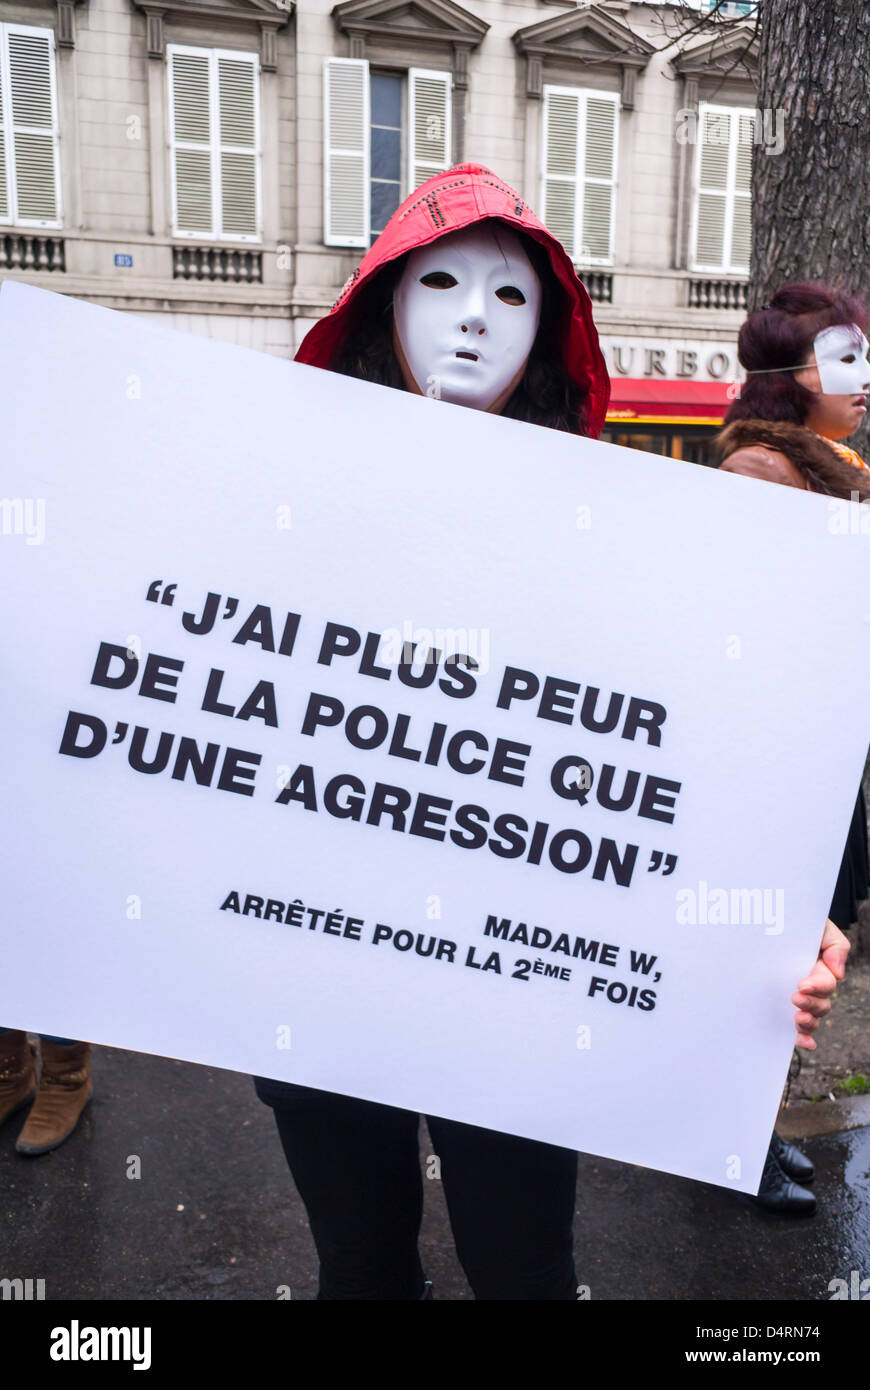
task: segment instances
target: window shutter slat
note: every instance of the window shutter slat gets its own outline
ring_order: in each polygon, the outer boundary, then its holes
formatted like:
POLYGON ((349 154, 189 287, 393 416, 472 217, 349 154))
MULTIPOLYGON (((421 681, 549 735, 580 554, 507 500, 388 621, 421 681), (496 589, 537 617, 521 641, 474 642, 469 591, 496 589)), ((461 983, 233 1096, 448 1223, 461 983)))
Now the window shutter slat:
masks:
POLYGON ((611 255, 612 202, 613 190, 611 185, 586 183, 584 198, 582 237, 583 241, 582 254, 584 259, 609 259, 611 255))
POLYGON ((253 62, 221 58, 218 62, 220 127, 220 137, 222 145, 256 147, 256 76, 253 62))
POLYGON ((170 55, 170 74, 174 160, 176 215, 176 232, 212 234, 217 230, 214 224, 211 149, 211 116, 209 58, 207 53, 196 54, 172 51, 170 55))
POLYGON ((408 191, 412 191, 428 178, 451 167, 451 93, 452 77, 450 73, 411 69, 409 73, 410 176, 408 191))
POLYGON ((208 145, 211 138, 211 130, 208 56, 177 52, 172 54, 171 71, 174 132, 176 141, 182 141, 208 145))
POLYGON ((179 231, 210 233, 214 231, 213 220, 211 161, 209 151, 177 148, 175 154, 177 213, 177 226, 179 231))
POLYGON ((749 193, 751 188, 751 177, 754 142, 754 117, 741 113, 738 124, 738 138, 735 180, 735 187, 738 192, 749 193))
POLYGON ((9 218, 9 195, 6 165, 6 146, 4 116, 4 87, 2 66, 0 62, 0 218, 5 219, 9 218))
POLYGON ((726 200, 724 195, 700 193, 698 197, 697 228, 697 247, 696 256, 698 263, 704 266, 719 267, 723 266, 726 200))
POLYGON ((13 28, 8 36, 12 120, 15 126, 52 128, 51 49, 48 37, 16 32, 13 28))
POLYGON ((730 116, 725 112, 704 110, 701 129, 700 185, 705 190, 725 190, 727 186, 730 134, 730 116))
POLYGON ((223 235, 254 236, 258 232, 257 98, 257 75, 254 60, 219 57, 217 62, 218 78, 218 101, 221 149, 221 222, 223 235))
POLYGON ((594 177, 612 179, 614 170, 615 133, 616 127, 616 110, 614 102, 590 97, 587 102, 586 145, 585 172, 587 178, 594 177))
POLYGON ((324 240, 327 245, 367 248, 369 239, 369 118, 368 63, 365 59, 329 59, 324 60, 324 240))
POLYGON ((611 236, 614 189, 616 130, 616 102, 589 96, 586 103, 586 117, 585 182, 584 195, 582 237, 584 259, 609 260, 612 256, 611 236), (608 182, 589 182, 593 178, 608 182))
POLYGON ((18 212, 18 218, 37 221, 54 221, 57 217, 54 146, 53 137, 15 131, 14 137, 14 151, 18 212))
POLYGON ((571 94, 547 92, 545 96, 544 131, 544 220, 549 229, 565 247, 570 256, 574 256, 574 233, 577 198, 577 148, 579 117, 578 97, 571 94))
POLYGON ((52 31, 35 31, 3 23, 0 27, 0 44, 3 50, 0 66, 4 79, 0 96, 0 217, 24 225, 60 225, 60 193, 57 145, 58 134, 54 88, 54 53, 52 31))
POLYGON ((547 105, 545 166, 547 175, 560 175, 575 178, 578 129, 578 99, 573 96, 553 93, 548 96, 547 105))
POLYGON ((255 235, 257 230, 257 169, 255 156, 236 152, 223 151, 221 157, 222 230, 225 234, 238 236, 255 235))
POLYGON ((749 271, 751 244, 751 204, 749 196, 735 196, 732 230, 731 268, 736 271, 740 270, 749 271))

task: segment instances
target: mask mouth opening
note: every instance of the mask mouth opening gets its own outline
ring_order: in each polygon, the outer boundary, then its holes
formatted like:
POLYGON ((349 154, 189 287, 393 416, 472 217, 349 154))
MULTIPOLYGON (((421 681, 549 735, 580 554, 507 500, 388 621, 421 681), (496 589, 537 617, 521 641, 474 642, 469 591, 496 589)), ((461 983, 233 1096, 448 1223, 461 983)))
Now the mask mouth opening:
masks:
POLYGON ((477 354, 471 351, 465 350, 460 350, 455 353, 456 357, 475 361, 479 360, 477 354))

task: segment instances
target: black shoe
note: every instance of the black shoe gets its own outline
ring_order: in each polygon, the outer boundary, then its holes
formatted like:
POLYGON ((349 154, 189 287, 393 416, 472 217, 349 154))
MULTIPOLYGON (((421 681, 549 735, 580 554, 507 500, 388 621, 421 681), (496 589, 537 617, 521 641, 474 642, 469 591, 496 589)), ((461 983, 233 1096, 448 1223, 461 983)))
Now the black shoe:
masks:
POLYGON ((786 1141, 774 1131, 771 1140, 770 1150, 773 1154, 788 1177, 800 1184, 806 1184, 814 1181, 815 1171, 812 1162, 793 1144, 786 1141))
POLYGON ((816 1199, 813 1193, 792 1181, 783 1169, 771 1149, 768 1153, 764 1166, 760 1188, 755 1201, 767 1210, 785 1214, 810 1215, 816 1210, 816 1199))

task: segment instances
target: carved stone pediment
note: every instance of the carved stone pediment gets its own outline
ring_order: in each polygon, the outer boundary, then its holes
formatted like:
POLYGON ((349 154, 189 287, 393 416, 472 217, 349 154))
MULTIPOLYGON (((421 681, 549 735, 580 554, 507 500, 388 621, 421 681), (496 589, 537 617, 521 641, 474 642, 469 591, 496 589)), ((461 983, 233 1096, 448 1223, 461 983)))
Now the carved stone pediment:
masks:
POLYGON ((188 24, 201 20, 206 28, 213 26, 215 21, 224 21, 248 27, 255 26, 260 30, 260 57, 262 70, 275 71, 277 66, 276 31, 287 24, 295 7, 295 0, 281 0, 280 5, 274 0, 131 0, 132 4, 145 13, 147 22, 147 47, 149 58, 165 59, 166 46, 165 27, 166 20, 188 24))
POLYGON ((366 48, 372 41, 382 40, 407 42, 413 40, 415 44, 448 46, 466 53, 480 43, 491 26, 451 0, 344 0, 333 8, 332 16, 337 28, 350 37, 351 56, 364 57, 366 48))
POLYGON ((715 77, 719 79, 728 76, 756 84, 758 79, 758 41, 751 26, 736 25, 721 35, 684 49, 671 60, 673 68, 686 78, 715 77))
POLYGON ((622 82, 622 104, 629 109, 634 105, 634 82, 637 72, 644 68, 655 50, 654 46, 600 6, 560 15, 519 29, 513 35, 514 46, 526 58, 527 72, 526 88, 528 96, 540 98, 542 92, 544 64, 548 63, 562 67, 576 67, 578 72, 601 67, 619 70, 622 82))

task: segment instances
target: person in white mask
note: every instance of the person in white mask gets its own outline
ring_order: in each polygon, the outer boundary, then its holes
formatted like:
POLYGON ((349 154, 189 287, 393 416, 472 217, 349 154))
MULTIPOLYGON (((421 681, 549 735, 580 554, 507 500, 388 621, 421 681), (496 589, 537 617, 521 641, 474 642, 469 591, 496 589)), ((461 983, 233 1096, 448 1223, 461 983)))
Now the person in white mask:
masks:
MULTIPOLYGON (((333 307, 306 335, 295 360, 434 399, 431 410, 469 408, 594 438, 602 431, 610 388, 588 296, 563 246, 512 188, 483 166, 465 163, 432 177, 408 196, 347 281, 333 307)), ((259 1097, 273 1108, 282 1146, 308 1215, 320 1262, 319 1300, 415 1300, 432 1296, 417 1246, 423 1205, 417 1113, 263 1077, 255 1079, 259 1097)), ((577 1300, 572 1227, 576 1201, 577 1155, 567 1149, 427 1114, 426 1119, 459 1258, 476 1299, 523 1300, 577 1300)), ((843 969, 848 942, 827 922, 814 969, 793 994, 798 1045, 808 1047, 843 969)), ((438 458, 429 454, 422 409, 420 438, 409 440, 409 450, 437 471, 438 458)), ((535 432, 525 431, 522 445, 534 470, 535 432)))
MULTIPOLYGON (((859 428, 866 413, 866 398, 870 388, 866 311, 858 299, 821 284, 785 284, 762 309, 750 315, 740 331, 737 355, 747 374, 717 442, 722 470, 860 503, 870 500, 870 472, 858 452, 841 442, 859 428)), ((805 1185, 813 1179, 813 1164, 774 1132, 758 1201, 771 1210, 792 1214, 811 1214, 817 1202, 805 1185)), ((846 932, 857 918, 858 904, 870 891, 866 807, 860 787, 829 911, 829 919, 846 932)), ((789 834, 787 811, 784 807, 783 834, 789 834)), ((857 692, 844 692, 844 698, 864 698, 857 692)))
POLYGON ((542 295, 540 279, 517 235, 493 222, 459 231, 411 253, 395 291, 393 343, 407 390, 499 414, 521 381, 539 327, 542 295))

